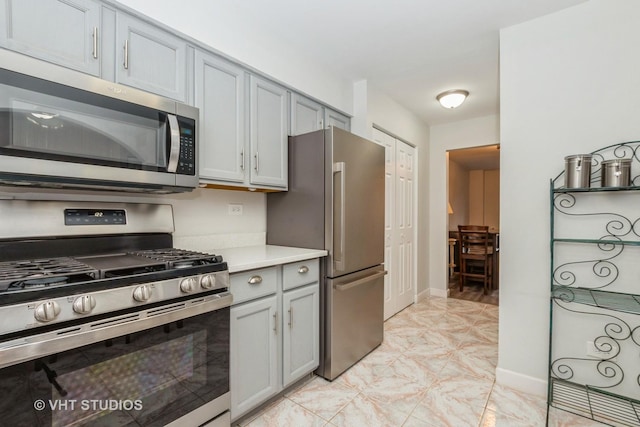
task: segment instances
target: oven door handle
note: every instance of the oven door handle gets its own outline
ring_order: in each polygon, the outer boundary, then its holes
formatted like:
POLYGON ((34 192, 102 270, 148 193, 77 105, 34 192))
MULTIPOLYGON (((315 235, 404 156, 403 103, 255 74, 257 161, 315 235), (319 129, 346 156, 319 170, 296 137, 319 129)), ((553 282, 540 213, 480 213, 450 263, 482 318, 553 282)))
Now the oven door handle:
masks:
POLYGON ((64 328, 55 331, 24 337, 9 341, 0 344, 0 369, 9 366, 90 344, 126 335, 170 323, 176 321, 228 307, 232 304, 233 298, 230 292, 221 293, 165 305, 135 312, 64 328))

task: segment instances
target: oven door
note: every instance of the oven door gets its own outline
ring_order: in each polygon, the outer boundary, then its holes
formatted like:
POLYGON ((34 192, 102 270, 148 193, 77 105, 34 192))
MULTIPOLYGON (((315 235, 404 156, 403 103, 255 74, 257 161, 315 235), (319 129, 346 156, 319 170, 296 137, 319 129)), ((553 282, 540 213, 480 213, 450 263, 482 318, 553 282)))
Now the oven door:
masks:
POLYGON ((0 344, 0 390, 5 398, 0 400, 0 415, 5 425, 60 426, 102 425, 107 426, 162 426, 175 422, 179 425, 200 425, 221 414, 224 419, 229 408, 229 329, 231 294, 225 293, 179 302, 63 328, 34 336, 24 337, 0 344))

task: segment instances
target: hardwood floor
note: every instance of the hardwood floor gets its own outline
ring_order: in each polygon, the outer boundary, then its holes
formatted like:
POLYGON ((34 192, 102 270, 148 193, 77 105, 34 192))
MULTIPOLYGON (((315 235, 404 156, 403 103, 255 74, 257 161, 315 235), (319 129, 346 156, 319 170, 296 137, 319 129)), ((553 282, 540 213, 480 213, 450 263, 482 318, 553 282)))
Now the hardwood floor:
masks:
POLYGON ((459 290, 459 286, 457 273, 454 274, 449 280, 449 297, 457 299, 472 301, 495 305, 499 305, 499 290, 497 289, 492 291, 487 295, 483 295, 483 287, 481 282, 474 283, 473 281, 468 281, 461 293, 459 290))

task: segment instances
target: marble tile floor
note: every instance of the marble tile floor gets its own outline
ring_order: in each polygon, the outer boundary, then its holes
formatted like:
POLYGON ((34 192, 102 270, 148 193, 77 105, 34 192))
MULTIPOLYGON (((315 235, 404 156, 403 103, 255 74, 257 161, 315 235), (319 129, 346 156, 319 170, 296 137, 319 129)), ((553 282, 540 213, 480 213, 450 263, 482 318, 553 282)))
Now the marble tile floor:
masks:
MULTIPOLYGON (((239 425, 250 427, 388 427, 464 427, 468 426, 491 427, 530 427, 546 426, 546 402, 542 397, 525 394, 495 383, 495 369, 498 357, 498 306, 456 299, 434 298, 410 306, 384 323, 385 338, 382 345, 332 382, 315 377, 270 404, 250 419, 241 420, 239 425)), ((602 424, 562 411, 552 409, 549 425, 555 427, 602 426, 602 424)))

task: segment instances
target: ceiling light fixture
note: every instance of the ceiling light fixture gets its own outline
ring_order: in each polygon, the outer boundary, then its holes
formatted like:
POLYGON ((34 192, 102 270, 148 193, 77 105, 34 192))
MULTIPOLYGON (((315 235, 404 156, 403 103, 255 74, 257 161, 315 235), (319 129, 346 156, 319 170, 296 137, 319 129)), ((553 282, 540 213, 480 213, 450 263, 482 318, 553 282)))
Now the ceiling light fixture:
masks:
POLYGON ((436 98, 444 108, 452 109, 460 106, 464 102, 466 98, 469 94, 469 92, 465 90, 455 89, 457 90, 449 90, 438 94, 436 98))

